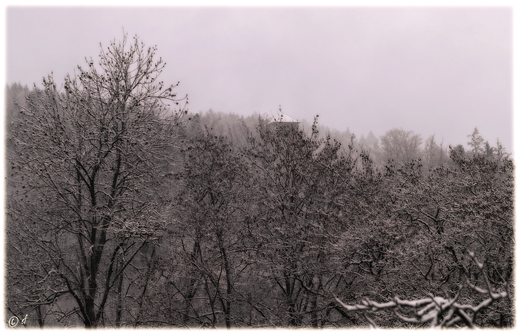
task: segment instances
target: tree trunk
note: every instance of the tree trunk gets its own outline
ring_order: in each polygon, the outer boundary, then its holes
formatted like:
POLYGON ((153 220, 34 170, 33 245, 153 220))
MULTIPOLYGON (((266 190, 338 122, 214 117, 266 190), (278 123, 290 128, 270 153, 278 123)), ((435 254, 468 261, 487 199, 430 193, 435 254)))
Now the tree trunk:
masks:
POLYGON ((115 326, 118 328, 122 327, 121 326, 122 313, 123 303, 122 291, 123 279, 124 274, 120 274, 119 281, 118 281, 116 290, 117 296, 117 305, 115 322, 115 326))

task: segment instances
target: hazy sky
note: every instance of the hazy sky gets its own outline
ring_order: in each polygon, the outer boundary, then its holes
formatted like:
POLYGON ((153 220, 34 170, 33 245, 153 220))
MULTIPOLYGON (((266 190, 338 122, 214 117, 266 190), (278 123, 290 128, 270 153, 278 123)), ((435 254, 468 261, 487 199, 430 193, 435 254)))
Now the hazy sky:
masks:
POLYGON ((275 8, 197 7, 125 8, 9 7, 7 11, 7 83, 40 84, 42 77, 53 72, 56 81, 61 82, 66 73, 72 74, 77 65, 83 65, 85 57, 97 59, 100 42, 105 46, 112 40, 122 38, 124 29, 131 37, 136 34, 148 45, 158 45, 158 54, 168 63, 161 79, 168 84, 182 82, 176 92, 189 95, 190 112, 213 110, 249 115, 253 112, 275 114, 278 107, 294 118, 312 120, 317 113, 322 124, 340 130, 348 128, 359 137, 371 130, 377 137, 396 127, 420 133, 424 139, 433 134, 447 144, 465 144, 476 125, 482 136, 492 144, 499 138, 508 151, 512 152, 512 8, 473 7, 456 8, 366 7, 279 7, 275 8))

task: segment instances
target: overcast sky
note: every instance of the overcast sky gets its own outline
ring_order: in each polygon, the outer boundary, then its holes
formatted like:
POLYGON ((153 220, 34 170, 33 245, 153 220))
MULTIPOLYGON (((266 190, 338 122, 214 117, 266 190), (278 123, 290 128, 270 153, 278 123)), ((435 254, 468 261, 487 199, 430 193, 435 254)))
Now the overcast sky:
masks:
POLYGON ((498 137, 510 153, 512 148, 512 8, 477 8, 341 7, 215 8, 201 7, 123 8, 9 7, 7 11, 7 83, 40 84, 42 77, 53 72, 56 81, 61 82, 66 73, 72 74, 76 65, 83 65, 85 56, 97 59, 100 42, 106 47, 110 40, 123 38, 123 29, 131 36, 136 34, 148 45, 158 45, 158 54, 168 63, 161 79, 169 84, 180 82, 177 93, 189 95, 190 113, 212 110, 249 115, 255 112, 274 115, 280 104, 284 112, 295 118, 311 120, 318 113, 321 124, 340 130, 348 128, 358 136, 367 135, 370 130, 378 137, 395 127, 420 133, 424 139, 433 134, 446 144, 466 144, 475 126, 481 135, 493 145, 498 137))

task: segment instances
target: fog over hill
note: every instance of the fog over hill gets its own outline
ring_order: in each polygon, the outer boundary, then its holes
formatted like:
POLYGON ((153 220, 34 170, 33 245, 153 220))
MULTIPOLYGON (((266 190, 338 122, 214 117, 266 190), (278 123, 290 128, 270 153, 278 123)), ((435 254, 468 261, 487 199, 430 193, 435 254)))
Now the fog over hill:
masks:
POLYGON ((311 121, 316 114, 320 114, 320 124, 339 131, 350 130, 360 137, 371 132, 378 138, 395 127, 421 134, 424 139, 435 133, 437 140, 450 144, 466 144, 468 136, 476 126, 484 138, 494 145, 498 137, 508 151, 512 152, 512 8, 500 7, 277 7, 138 7, 9 7, 6 12, 7 82, 41 86, 41 78, 53 72, 58 85, 62 84, 65 73, 77 74, 77 65, 85 66, 85 57, 96 60, 99 52, 99 43, 107 47, 112 40, 121 38, 124 30, 131 38, 137 34, 149 46, 158 45, 158 54, 167 64, 162 77, 166 84, 180 83, 178 95, 189 94, 190 112, 195 113, 211 109, 243 115, 276 113, 280 104, 286 113, 297 119, 311 121))
MULTIPOLYGON (((393 123, 365 112, 361 117, 365 128, 347 119, 331 127, 334 103, 311 109, 311 115, 291 113, 293 106, 280 107, 279 114, 234 112, 230 105, 203 112, 198 104, 191 108, 177 81, 163 83, 165 63, 157 47, 145 48, 149 41, 126 35, 100 48, 100 56, 57 83, 50 74, 42 80, 42 88, 13 84, 5 86, 6 152, 2 177, 5 181, 5 284, 4 319, 8 326, 79 328, 339 328, 514 327, 514 161, 500 142, 487 137, 488 126, 456 128, 454 145, 448 147, 434 135, 434 128, 393 116, 393 123), (378 133, 377 123, 388 129, 378 133)), ((245 88, 233 87, 235 101, 250 101, 245 88)), ((479 122, 465 113, 464 123, 479 122)), ((313 12, 304 12, 306 19, 315 18, 313 12)), ((211 101, 196 94, 195 101, 211 101)), ((506 128, 507 122, 499 122, 497 128, 506 128)), ((262 69, 277 68, 274 63, 262 69)))

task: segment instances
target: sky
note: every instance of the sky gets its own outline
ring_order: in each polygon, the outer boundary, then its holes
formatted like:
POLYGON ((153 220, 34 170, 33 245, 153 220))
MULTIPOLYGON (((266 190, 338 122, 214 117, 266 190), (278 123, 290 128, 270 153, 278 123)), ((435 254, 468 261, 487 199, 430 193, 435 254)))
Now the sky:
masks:
POLYGON ((157 55, 168 63, 160 78, 168 85, 180 81, 178 96, 189 94, 189 111, 193 113, 210 110, 235 113, 246 116, 256 113, 275 115, 280 106, 290 117, 311 121, 317 113, 321 124, 342 131, 348 129, 359 137, 371 131, 378 137, 395 127, 421 134, 424 140, 434 134, 438 143, 467 146, 468 136, 477 127, 481 135, 494 147, 498 137, 508 152, 512 152, 513 133, 512 88, 512 7, 245 7, 32 7, 7 7, 6 12, 6 82, 41 86, 42 77, 53 73, 55 81, 61 84, 66 73, 73 75, 76 66, 85 64, 85 57, 97 60, 101 44, 105 47, 113 40, 122 40, 124 30, 130 38, 136 35, 148 46, 158 45, 157 55))

